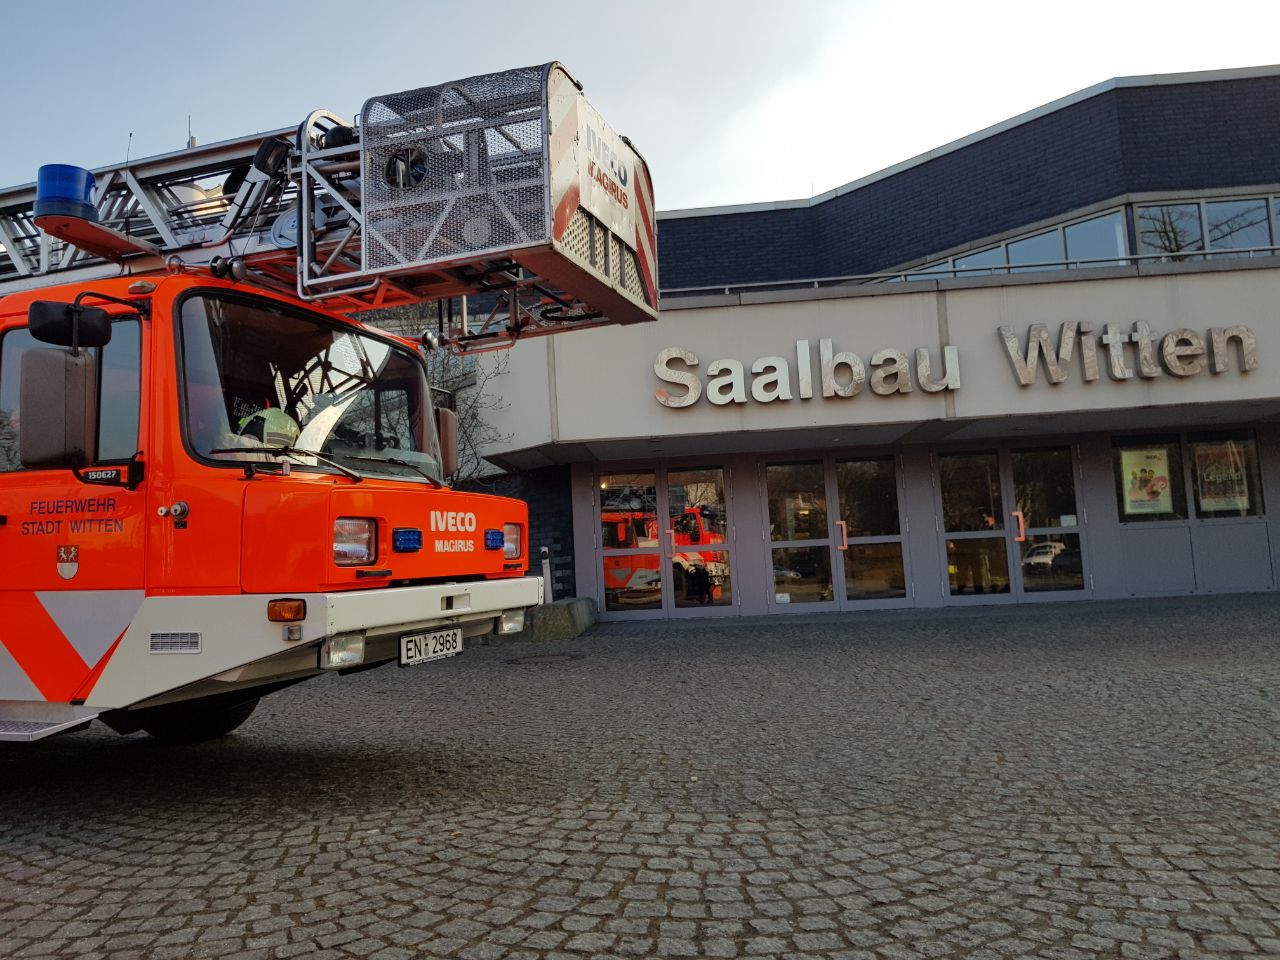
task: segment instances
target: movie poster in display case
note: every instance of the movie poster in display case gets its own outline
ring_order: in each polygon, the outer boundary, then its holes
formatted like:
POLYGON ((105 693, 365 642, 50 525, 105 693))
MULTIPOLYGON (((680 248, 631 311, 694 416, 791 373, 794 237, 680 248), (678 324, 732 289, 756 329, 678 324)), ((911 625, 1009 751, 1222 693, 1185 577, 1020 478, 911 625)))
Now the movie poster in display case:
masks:
POLYGON ((1248 513, 1250 501, 1248 477, 1244 454, 1239 443, 1228 440, 1219 442, 1202 442, 1194 444, 1194 458, 1197 486, 1199 510, 1206 513, 1213 512, 1248 513))
POLYGON ((1173 505, 1170 485, 1168 449, 1164 447, 1121 449, 1120 458, 1124 495, 1124 512, 1126 516, 1173 513, 1173 505))

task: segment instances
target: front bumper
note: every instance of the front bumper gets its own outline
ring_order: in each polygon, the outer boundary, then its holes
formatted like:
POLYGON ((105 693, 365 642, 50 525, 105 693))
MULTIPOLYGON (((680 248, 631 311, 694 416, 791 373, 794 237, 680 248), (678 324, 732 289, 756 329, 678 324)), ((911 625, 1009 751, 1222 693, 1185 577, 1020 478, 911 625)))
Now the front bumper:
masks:
POLYGON ((102 709, 149 706, 206 696, 229 690, 319 674, 318 645, 336 634, 363 633, 366 665, 395 658, 399 636, 443 626, 460 625, 466 638, 489 634, 502 611, 533 606, 543 601, 542 579, 526 577, 499 580, 389 588, 376 590, 292 595, 306 601, 306 618, 298 624, 301 636, 291 640, 286 625, 267 621, 267 601, 279 597, 259 594, 147 597, 85 702, 102 709), (188 650, 178 654, 157 648, 155 637, 195 637, 188 650))

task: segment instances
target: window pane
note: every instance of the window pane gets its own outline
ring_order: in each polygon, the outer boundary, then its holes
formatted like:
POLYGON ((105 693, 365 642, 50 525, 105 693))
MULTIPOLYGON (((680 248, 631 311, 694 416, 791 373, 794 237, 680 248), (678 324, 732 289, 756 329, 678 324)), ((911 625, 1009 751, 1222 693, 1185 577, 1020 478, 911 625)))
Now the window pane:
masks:
POLYGON ((601 477, 599 494, 601 514, 601 544, 606 549, 624 549, 642 547, 657 547, 658 541, 655 475, 651 472, 609 474, 601 477))
POLYGON ((944 525, 946 530, 955 532, 1003 529, 1003 514, 998 459, 995 453, 951 454, 940 457, 940 467, 944 525))
POLYGON ((8 331, 0 342, 0 472, 10 472, 22 469, 19 457, 18 434, 21 356, 28 350, 38 346, 25 327, 8 331))
POLYGON ((866 460, 838 462, 836 466, 836 477, 840 500, 840 518, 847 523, 849 537, 884 536, 897 535, 899 531, 899 515, 895 463, 892 457, 866 460))
MULTIPOLYGON (((1055 229, 1020 240, 1008 244, 1008 261, 1011 265, 1020 264, 1059 264, 1063 259, 1061 234, 1055 229)), ((1010 272, 1023 272, 1048 269, 1061 269, 1061 266, 1031 266, 1010 272)))
POLYGON ((828 536, 825 486, 823 465, 819 462, 809 463, 769 465, 766 469, 766 478, 772 541, 824 539, 828 536))
POLYGON ((1233 249, 1270 246, 1271 241, 1266 200, 1256 200, 1226 201, 1206 203, 1205 210, 1210 247, 1217 249, 1233 249))
POLYGON ((1136 216, 1139 252, 1144 254, 1175 253, 1185 251, 1198 251, 1203 249, 1199 204, 1172 204, 1138 208, 1136 216))
MULTIPOLYGON (((425 369, 409 351, 377 337, 331 325, 321 317, 294 311, 268 300, 210 293, 190 296, 181 303, 182 358, 186 391, 186 435, 192 449, 205 457, 238 460, 273 457, 269 454, 238 451, 243 448, 289 445, 341 461, 349 458, 359 472, 403 479, 443 478, 425 369)), ((333 471, 324 461, 299 452, 290 459, 295 469, 333 471)))
POLYGON ((605 556, 602 561, 605 598, 605 610, 612 611, 660 609, 662 604, 660 563, 662 558, 655 553, 605 556))
POLYGON ((1179 443, 1172 439, 1147 442, 1127 440, 1117 444, 1114 451, 1119 519, 1124 523, 1185 518, 1185 496, 1179 443))
POLYGON ((1008 593, 1010 589, 1005 539, 1001 537, 947 540, 948 574, 951 595, 995 593, 1008 593))
MULTIPOLYGON (((140 403, 140 323, 134 319, 112 324, 112 339, 103 349, 95 351, 100 371, 99 438, 98 463, 127 459, 137 453, 140 403)), ((19 457, 18 437, 21 357, 28 350, 46 346, 35 341, 25 327, 8 331, 0 345, 0 472, 10 472, 22 469, 19 457)))
POLYGON ((1022 512, 1025 525, 1030 528, 1074 526, 1076 510, 1072 454, 1069 448, 1014 451, 1012 461, 1017 509, 1022 512), (1064 516, 1068 518, 1068 523, 1061 522, 1064 516))
POLYGON ((1205 436, 1201 439, 1194 439, 1191 445, 1192 474, 1197 517, 1255 516, 1263 513, 1260 473, 1255 440, 1250 436, 1205 436))
POLYGON ((1040 592, 1058 590, 1079 590, 1084 588, 1082 559, 1078 534, 1055 534, 1029 537, 1026 543, 1022 544, 1021 565, 1024 589, 1028 592, 1040 592))
POLYGON ((681 608, 704 606, 726 606, 732 603, 729 553, 721 551, 683 551, 675 554, 673 562, 673 587, 676 607, 681 608))
POLYGON ((823 546, 802 548, 778 548, 773 550, 774 599, 776 603, 832 602, 833 595, 830 567, 830 548, 823 546))
POLYGON ((851 545, 845 553, 845 570, 846 590, 849 600, 902 598, 906 596, 905 581, 901 544, 897 542, 871 544, 851 545))
POLYGON ((102 367, 100 393, 101 401, 98 461, 126 460, 137 453, 140 405, 140 323, 135 320, 113 323, 111 340, 102 350, 102 367))
POLYGON ((725 543, 726 521, 723 470, 719 468, 689 470, 672 470, 667 473, 667 484, 672 528, 676 545, 725 543))
POLYGON ((956 277, 963 277, 988 275, 994 272, 989 269, 969 269, 959 272, 961 268, 973 268, 997 266, 1003 266, 1005 262, 1004 248, 998 246, 982 251, 969 254, 955 258, 954 265, 957 270, 956 277))
POLYGON ((1070 225, 1065 228, 1065 236, 1068 260, 1104 261, 1079 266, 1107 266, 1120 265, 1123 261, 1107 259, 1124 255, 1126 250, 1123 215, 1119 212, 1114 212, 1106 215, 1070 225))
POLYGON ((949 259, 940 262, 920 268, 914 273, 907 275, 907 280, 933 280, 940 279, 940 275, 950 276, 951 267, 949 259))

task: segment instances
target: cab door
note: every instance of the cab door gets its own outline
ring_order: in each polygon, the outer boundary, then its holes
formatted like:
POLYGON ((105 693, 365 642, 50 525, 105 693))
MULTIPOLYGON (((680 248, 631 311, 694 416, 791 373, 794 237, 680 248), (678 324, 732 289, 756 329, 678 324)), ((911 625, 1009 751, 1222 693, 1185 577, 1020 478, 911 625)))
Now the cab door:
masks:
MULTIPOLYGON (((32 339, 24 323, 0 332, 0 552, 4 574, 0 581, 0 700, 38 700, 64 702, 82 698, 136 613, 144 597, 145 485, 135 488, 82 482, 68 469, 26 470, 20 463, 19 449, 21 357, 29 350, 49 347, 32 339)), ((136 314, 114 319, 110 343, 93 351, 99 392, 98 467, 123 466, 141 451, 145 420, 146 332, 136 314)), ((85 478, 120 471, 81 471, 85 478)))

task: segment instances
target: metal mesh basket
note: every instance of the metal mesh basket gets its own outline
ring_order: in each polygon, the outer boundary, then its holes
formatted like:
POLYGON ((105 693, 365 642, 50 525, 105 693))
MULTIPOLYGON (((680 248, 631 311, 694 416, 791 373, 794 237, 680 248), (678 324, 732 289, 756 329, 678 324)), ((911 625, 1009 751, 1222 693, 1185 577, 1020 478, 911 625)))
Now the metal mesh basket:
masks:
POLYGON ((365 219, 364 270, 391 270, 421 264, 437 265, 483 259, 485 255, 548 242, 550 233, 545 116, 546 67, 532 67, 486 75, 371 99, 362 110, 362 203, 365 219))

